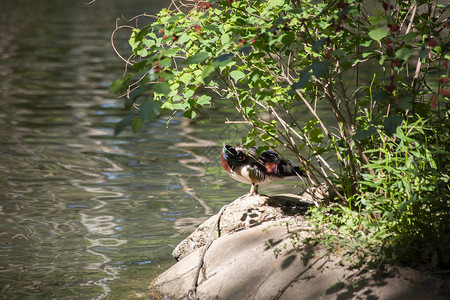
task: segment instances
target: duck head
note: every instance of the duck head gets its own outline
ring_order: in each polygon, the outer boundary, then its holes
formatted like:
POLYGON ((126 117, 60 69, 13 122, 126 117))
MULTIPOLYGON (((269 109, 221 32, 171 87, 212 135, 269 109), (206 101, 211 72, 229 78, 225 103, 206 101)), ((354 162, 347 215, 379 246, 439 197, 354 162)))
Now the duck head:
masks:
POLYGON ((242 151, 241 150, 236 148, 229 145, 223 144, 222 152, 222 156, 224 160, 228 163, 228 164, 232 169, 234 166, 238 166, 243 164, 246 158, 246 154, 242 151))

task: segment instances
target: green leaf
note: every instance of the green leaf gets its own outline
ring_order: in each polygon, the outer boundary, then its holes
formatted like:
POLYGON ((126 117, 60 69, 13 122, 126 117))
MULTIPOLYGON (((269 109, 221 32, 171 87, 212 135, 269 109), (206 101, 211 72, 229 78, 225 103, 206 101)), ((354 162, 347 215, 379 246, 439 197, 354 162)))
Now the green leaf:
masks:
POLYGON ((396 54, 396 57, 405 61, 407 61, 411 55, 415 52, 415 49, 411 48, 402 48, 398 50, 397 50, 395 54, 396 54))
POLYGON ((311 66, 313 74, 315 77, 320 78, 324 77, 328 70, 328 65, 331 63, 327 60, 323 61, 314 61, 311 66))
POLYGON ((179 20, 184 16, 186 16, 182 13, 177 13, 179 14, 176 14, 172 16, 164 22, 170 23, 173 23, 178 21, 179 20))
POLYGON ((311 73, 309 72, 310 68, 311 67, 306 67, 300 74, 300 79, 292 85, 291 89, 294 91, 298 89, 303 89, 309 81, 311 77, 311 73))
POLYGON ((166 102, 162 104, 161 109, 175 110, 174 109, 174 105, 170 102, 166 102))
POLYGON ((379 90, 374 94, 373 99, 373 100, 378 101, 388 101, 390 99, 391 95, 385 91, 383 90, 379 90))
POLYGON ((310 138, 313 142, 320 143, 324 137, 324 135, 321 128, 313 128, 309 134, 310 138))
POLYGON ((388 31, 385 29, 381 28, 377 28, 377 29, 372 30, 368 33, 369 35, 373 40, 380 41, 380 40, 388 35, 388 31))
POLYGON ((206 84, 208 84, 213 78, 215 74, 214 72, 215 70, 214 66, 212 64, 208 64, 207 67, 206 65, 202 71, 201 77, 205 83, 206 84))
POLYGON ((231 61, 232 62, 234 57, 234 53, 226 53, 228 54, 223 54, 214 59, 213 63, 214 67, 219 67, 228 65, 231 61))
POLYGON ((414 32, 410 32, 405 35, 401 36, 399 36, 400 39, 406 42, 408 42, 413 39, 417 37, 418 35, 418 33, 414 32))
POLYGON ((144 120, 152 121, 158 117, 161 111, 161 103, 158 101, 151 100, 147 100, 147 101, 140 105, 139 110, 141 119, 144 120))
POLYGON ((403 120, 403 118, 397 115, 393 115, 386 118, 383 124, 385 131, 388 136, 391 136, 396 132, 398 125, 399 127, 403 120))
POLYGON ((291 31, 284 34, 281 36, 281 41, 285 46, 289 47, 295 40, 296 36, 294 32, 291 31))
POLYGON ((207 30, 213 31, 217 33, 220 32, 219 27, 217 25, 213 24, 207 24, 203 27, 207 30))
POLYGON ((253 138, 248 136, 244 136, 241 140, 241 142, 243 146, 248 148, 256 146, 256 143, 253 138))
POLYGON ((183 34, 179 37, 177 41, 178 41, 178 43, 182 45, 186 43, 186 42, 190 40, 190 39, 189 35, 185 33, 186 34, 183 34))
POLYGON ((167 96, 171 91, 170 84, 164 81, 163 82, 157 83, 156 82, 153 86, 153 91, 158 94, 161 94, 167 96))
POLYGON ((141 41, 143 37, 147 34, 148 30, 151 26, 151 22, 150 24, 148 24, 139 30, 138 28, 136 35, 135 33, 134 39, 137 41, 141 41))
POLYGON ((398 101, 398 106, 404 110, 409 110, 413 109, 412 100, 414 99, 411 96, 407 95, 403 95, 399 102, 398 101))
POLYGON ((283 0, 269 0, 268 3, 269 3, 269 7, 280 6, 284 4, 286 2, 283 0))
POLYGON ((162 67, 169 67, 171 65, 172 61, 172 59, 168 57, 165 58, 160 60, 159 59, 158 64, 162 67))
POLYGON ((354 134, 352 138, 360 141, 368 138, 372 136, 376 131, 376 130, 375 126, 370 126, 370 127, 366 129, 362 129, 358 131, 354 134))
POLYGON ((210 53, 201 51, 201 52, 196 53, 196 54, 185 59, 183 63, 186 65, 195 64, 199 64, 203 62, 210 57, 210 53))
POLYGON ((131 124, 134 118, 134 114, 129 114, 116 124, 116 125, 114 129, 114 136, 116 136, 120 134, 127 126, 131 124))
POLYGON ((183 73, 183 75, 181 75, 180 80, 182 82, 185 84, 186 84, 190 83, 193 77, 192 77, 191 73, 183 73))
POLYGON ((109 89, 111 93, 116 94, 122 92, 124 88, 124 80, 122 79, 117 79, 115 80, 114 80, 109 89))
POLYGON ((190 119, 194 118, 196 116, 196 112, 192 110, 187 110, 189 111, 185 111, 183 114, 183 116, 184 116, 190 119))
POLYGON ((368 19, 370 24, 372 25, 376 25, 380 23, 386 19, 385 15, 380 15, 378 16, 370 16, 368 19))
POLYGON ((246 55, 250 54, 253 50, 251 46, 242 46, 237 49, 238 52, 244 55, 246 55))
POLYGON ((118 79, 114 80, 109 89, 111 93, 117 94, 120 93, 124 92, 129 82, 134 75, 133 73, 129 73, 122 79, 118 79))
POLYGON ((322 48, 325 43, 327 42, 327 38, 323 37, 325 38, 322 38, 316 41, 312 47, 311 50, 316 51, 321 48, 322 48))
POLYGON ((246 75, 241 71, 235 70, 231 72, 230 75, 234 80, 236 82, 243 78, 246 75))
POLYGON ((221 36, 221 40, 222 46, 224 46, 228 45, 231 41, 231 39, 230 35, 229 35, 225 33, 221 36))
POLYGON ((198 98, 197 103, 197 104, 202 106, 206 105, 211 104, 211 96, 207 95, 202 95, 202 96, 198 98))
POLYGON ((144 120, 139 116, 135 116, 132 121, 131 124, 132 129, 134 133, 135 133, 139 132, 142 128, 144 123, 144 120))

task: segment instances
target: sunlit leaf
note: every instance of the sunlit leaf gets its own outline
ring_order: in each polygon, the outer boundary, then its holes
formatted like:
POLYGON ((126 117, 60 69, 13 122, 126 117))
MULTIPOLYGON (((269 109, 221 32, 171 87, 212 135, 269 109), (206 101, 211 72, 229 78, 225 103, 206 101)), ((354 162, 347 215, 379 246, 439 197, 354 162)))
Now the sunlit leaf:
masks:
POLYGON ((370 37, 374 40, 379 41, 388 35, 388 31, 386 29, 382 28, 378 28, 373 30, 372 30, 368 33, 369 37, 370 37))
POLYGON ((324 135, 321 128, 313 128, 309 134, 310 138, 313 142, 319 143, 323 140, 324 136, 324 135))
POLYGON ((269 1, 269 6, 280 6, 284 4, 286 2, 283 0, 269 0, 268 3, 269 1))
POLYGON ((235 70, 231 72, 230 75, 234 80, 236 82, 243 78, 246 75, 241 71, 235 70))
POLYGON ((203 95, 197 100, 197 104, 202 106, 211 104, 211 96, 207 95, 203 95))

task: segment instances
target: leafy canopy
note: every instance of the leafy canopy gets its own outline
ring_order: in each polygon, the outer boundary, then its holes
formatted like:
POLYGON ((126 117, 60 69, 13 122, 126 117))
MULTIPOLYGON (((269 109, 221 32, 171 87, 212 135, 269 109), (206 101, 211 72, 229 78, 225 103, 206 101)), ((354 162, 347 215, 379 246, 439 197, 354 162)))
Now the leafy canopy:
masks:
MULTIPOLYGON (((244 146, 254 146, 259 139, 269 147, 283 146, 294 153, 302 166, 308 171, 307 184, 327 183, 341 201, 334 206, 322 208, 339 218, 325 217, 327 222, 336 223, 343 233, 362 231, 365 237, 375 237, 379 240, 403 234, 424 238, 425 231, 413 231, 410 226, 421 217, 420 225, 442 219, 449 202, 443 200, 448 194, 448 182, 449 68, 449 22, 448 9, 443 2, 425 0, 379 1, 342 0, 332 1, 245 0, 176 1, 156 15, 153 22, 141 28, 134 28, 129 41, 133 55, 127 61, 127 74, 112 83, 111 91, 125 97, 125 109, 132 111, 115 128, 116 135, 130 125, 135 133, 141 129, 145 121, 152 121, 160 115, 180 111, 189 119, 213 106, 232 104, 250 130, 242 140, 244 146), (447 190, 433 201, 428 191, 437 191, 438 187, 447 190), (430 220, 417 212, 421 209, 429 211, 430 220), (417 189, 418 184, 428 189, 417 189), (386 224, 377 228, 373 224, 386 224)), ((434 238, 443 233, 443 227, 436 226, 434 238)), ((440 256, 435 260, 448 263, 448 257, 440 256)))

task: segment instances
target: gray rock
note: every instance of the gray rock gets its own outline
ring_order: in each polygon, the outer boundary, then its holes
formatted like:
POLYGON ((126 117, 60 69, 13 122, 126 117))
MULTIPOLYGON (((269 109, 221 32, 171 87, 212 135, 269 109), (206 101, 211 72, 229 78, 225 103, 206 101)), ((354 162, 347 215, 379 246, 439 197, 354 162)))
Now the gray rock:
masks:
MULTIPOLYGON (((284 218, 288 215, 298 215, 306 211, 307 207, 312 203, 307 194, 304 197, 292 195, 284 195, 271 197, 259 195, 253 196, 244 196, 234 201, 228 205, 220 219, 219 228, 214 234, 214 239, 216 239, 221 235, 232 233, 246 228, 250 228, 266 222, 284 218)), ((190 235, 175 248, 172 254, 178 261, 196 249, 205 245, 208 239, 211 228, 217 219, 216 215, 208 219, 202 224, 190 235)))
MULTIPOLYGON (((450 283, 448 277, 434 276, 408 268, 392 268, 387 272, 377 272, 373 270, 350 270, 347 262, 337 255, 330 255, 319 246, 311 246, 303 242, 315 235, 302 216, 308 205, 322 199, 315 197, 285 195, 273 197, 262 196, 242 197, 227 206, 220 220, 220 232, 215 230, 215 240, 207 250, 197 283, 197 299, 281 299, 285 300, 326 299, 448 299, 450 283)), ((157 290, 168 299, 186 299, 187 292, 192 289, 198 263, 212 227, 218 216, 214 216, 206 221, 174 250, 174 254, 180 261, 160 275, 153 283, 152 290, 157 290)), ((308 194, 314 194, 313 190, 308 194)))

